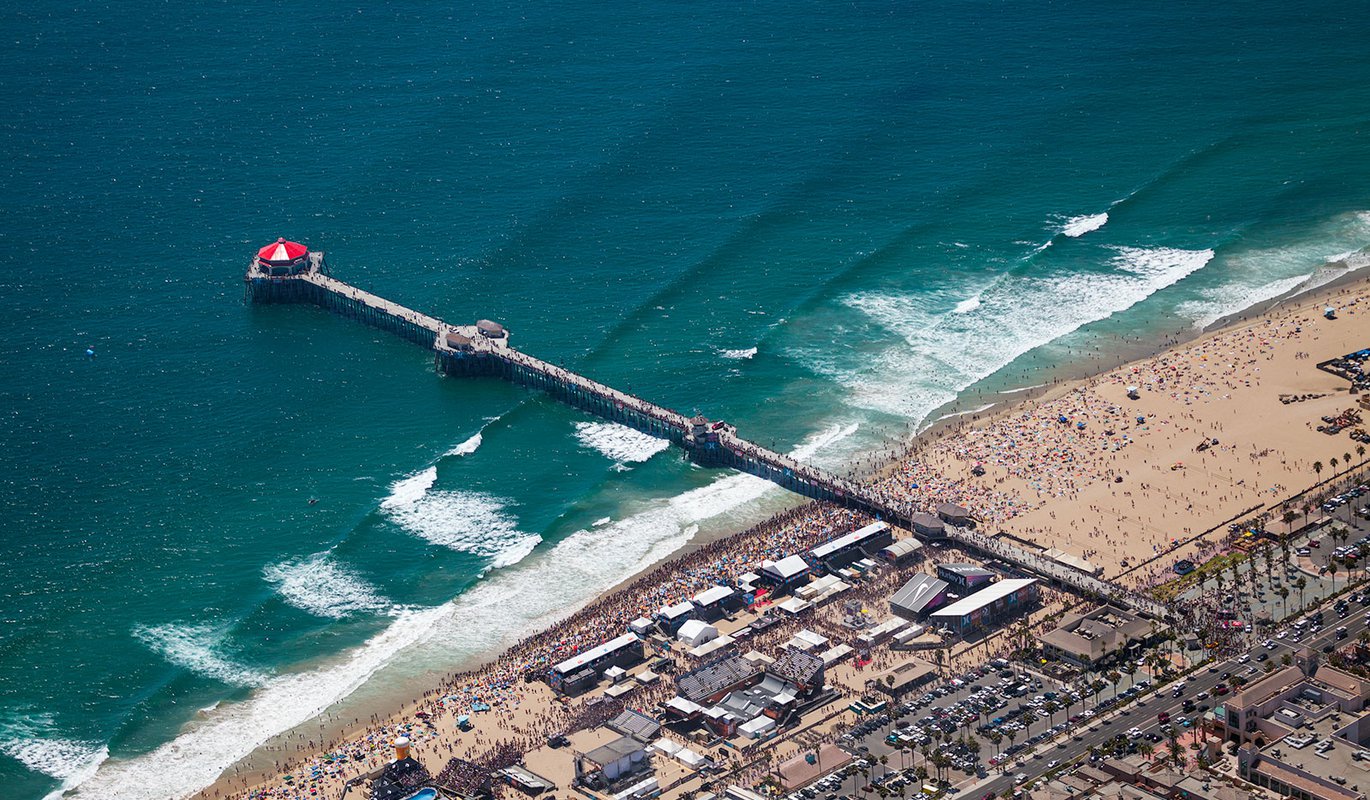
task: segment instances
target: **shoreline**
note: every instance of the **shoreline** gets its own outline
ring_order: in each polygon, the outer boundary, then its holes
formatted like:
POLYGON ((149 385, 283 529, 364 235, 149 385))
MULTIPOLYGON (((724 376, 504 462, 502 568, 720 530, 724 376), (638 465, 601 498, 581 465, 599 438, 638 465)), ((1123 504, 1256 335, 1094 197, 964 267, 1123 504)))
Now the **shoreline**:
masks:
MULTIPOLYGON (((1286 308, 1301 309, 1342 292, 1347 286, 1365 281, 1364 270, 1352 270, 1327 283, 1301 293, 1273 298, 1226 316, 1203 329, 1189 327, 1132 347, 1121 337, 1111 350, 1053 368, 1051 381, 1035 386, 997 392, 999 399, 989 407, 941 418, 902 443, 897 453, 879 458, 877 467, 869 473, 873 479, 898 466, 901 461, 957 431, 984 424, 1021 406, 1062 397, 1082 384, 1124 365, 1132 364, 1225 333, 1253 325, 1271 313, 1286 308)), ((582 609, 624 593, 658 570, 682 566, 695 554, 718 542, 727 542, 806 505, 802 502, 739 532, 727 524, 715 530, 695 533, 684 545, 593 596, 566 617, 539 623, 540 627, 528 637, 535 638, 575 617, 582 609)), ((414 690, 477 673, 518 648, 519 644, 470 658, 450 670, 430 669, 409 680, 414 690)), ((237 779, 250 775, 249 786, 256 786, 278 774, 264 747, 284 738, 284 734, 274 738, 238 764, 237 779), (250 764, 254 760, 266 760, 265 764, 250 764)), ((374 705, 389 705, 390 713, 377 715, 381 720, 392 722, 405 718, 412 706, 423 704, 425 692, 400 703, 397 711, 393 702, 398 692, 389 692, 387 698, 376 697, 374 705)), ((325 730, 330 740, 349 739, 369 727, 364 719, 361 724, 340 724, 325 730)), ((950 411, 962 402, 975 406, 985 394, 977 392, 931 412, 950 411)), ((193 796, 202 797, 229 789, 223 778, 193 796)))

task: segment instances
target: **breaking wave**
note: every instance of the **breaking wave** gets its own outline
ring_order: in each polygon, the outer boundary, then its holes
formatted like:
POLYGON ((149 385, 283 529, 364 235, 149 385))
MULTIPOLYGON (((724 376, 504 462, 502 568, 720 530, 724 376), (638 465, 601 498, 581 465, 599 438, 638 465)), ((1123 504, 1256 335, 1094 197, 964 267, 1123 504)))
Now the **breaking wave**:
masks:
POLYGON ((955 399, 962 390, 999 370, 1027 352, 1089 324, 1123 311, 1200 269, 1213 258, 1213 250, 1187 250, 1163 247, 1117 247, 1103 274, 1006 275, 980 293, 981 305, 974 314, 940 312, 936 299, 928 295, 865 292, 849 295, 842 302, 898 336, 899 342, 855 364, 839 363, 821 353, 803 353, 816 370, 840 382, 850 393, 850 401, 857 406, 908 418, 921 425, 933 410, 955 399))
POLYGON ((658 438, 617 423, 603 422, 577 422, 575 426, 577 438, 581 444, 596 451, 617 463, 635 463, 644 462, 670 446, 670 440, 658 438))
POLYGON ((757 353, 759 348, 755 347, 744 349, 721 349, 719 353, 721 357, 729 359, 742 360, 752 359, 757 353))
POLYGON ((397 481, 392 484, 390 493, 380 504, 382 509, 391 509, 400 508, 411 505, 424 497, 437 480, 437 466, 431 466, 419 472, 397 481))
POLYGON ((277 586, 278 593, 288 604, 314 615, 334 619, 341 619, 359 612, 383 612, 392 604, 357 574, 339 565, 327 554, 319 554, 308 558, 271 565, 264 569, 264 579, 277 586))
POLYGON ((1077 238, 1103 227, 1109 221, 1109 215, 1106 211, 1099 214, 1075 216, 1066 220, 1061 230, 1062 234, 1070 238, 1077 238))
POLYGON ((408 532, 436 545, 490 559, 489 568, 508 567, 530 554, 541 540, 540 536, 519 531, 517 519, 507 510, 508 500, 484 493, 458 490, 430 491, 426 492, 403 504, 383 504, 389 518, 408 532))
POLYGON ((477 433, 451 449, 445 454, 446 456, 457 457, 473 454, 480 447, 483 441, 483 432, 477 432, 477 433))
POLYGON ((50 713, 11 715, 0 722, 0 752, 16 760, 29 770, 61 781, 61 785, 47 797, 56 799, 65 791, 88 779, 108 757, 108 747, 99 743, 55 736, 56 724, 50 713))

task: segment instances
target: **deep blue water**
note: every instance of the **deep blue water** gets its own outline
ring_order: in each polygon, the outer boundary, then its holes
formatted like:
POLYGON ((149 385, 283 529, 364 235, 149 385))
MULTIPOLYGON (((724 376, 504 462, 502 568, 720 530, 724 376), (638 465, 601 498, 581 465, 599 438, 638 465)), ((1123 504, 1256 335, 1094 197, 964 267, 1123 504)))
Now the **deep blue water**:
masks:
POLYGON ((1087 4, 702 3, 335 7, 319 4, 134 2, 6 8, 0 47, 0 312, 0 487, 6 555, 0 567, 0 787, 23 799, 84 781, 107 748, 109 759, 81 795, 163 798, 197 787, 267 733, 493 649, 683 544, 695 530, 736 527, 788 501, 754 479, 696 469, 650 443, 501 382, 439 379, 422 349, 312 309, 245 307, 240 274, 254 249, 283 235, 326 251, 335 275, 456 323, 487 316, 507 323, 519 347, 681 410, 727 418, 756 439, 838 468, 941 415, 959 395, 1026 386, 1095 352, 1187 328, 1362 264, 1370 236, 1370 51, 1359 41, 1363 8, 1270 3, 1205 9, 1087 4), (136 773, 179 733, 177 756, 161 751, 157 787, 136 773))

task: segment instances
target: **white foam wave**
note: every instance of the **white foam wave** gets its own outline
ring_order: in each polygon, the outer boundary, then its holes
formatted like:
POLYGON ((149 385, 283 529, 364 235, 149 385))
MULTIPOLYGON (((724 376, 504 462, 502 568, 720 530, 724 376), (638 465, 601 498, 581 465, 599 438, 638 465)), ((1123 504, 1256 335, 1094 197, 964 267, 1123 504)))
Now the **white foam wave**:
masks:
POLYGON ((1099 214, 1075 216, 1066 220, 1060 232, 1069 238, 1076 238, 1101 228, 1108 222, 1109 216, 1106 211, 1099 214))
POLYGON ((396 509, 411 505, 424 497, 437 480, 437 466, 431 466, 419 472, 394 482, 391 486, 390 494, 381 503, 381 509, 396 509))
MULTIPOLYGON (((227 703, 191 724, 179 736, 148 754, 119 762, 107 762, 93 776, 81 782, 79 797, 117 797, 121 800, 163 800, 188 796, 208 784, 271 737, 305 723, 354 692, 382 669, 403 670, 406 664, 448 663, 503 647, 574 612, 606 588, 664 558, 687 543, 701 521, 732 510, 774 488, 768 481, 737 473, 665 501, 654 501, 649 508, 622 520, 578 532, 556 543, 545 556, 499 571, 441 607, 401 611, 388 628, 328 666, 279 675, 240 703, 227 703), (146 780, 152 770, 159 776, 155 786, 146 780)), ((796 458, 807 458, 855 433, 857 425, 836 425, 814 434, 791 452, 796 458)))
POLYGON ((433 544, 491 559, 490 568, 508 566, 527 556, 541 540, 540 536, 519 531, 517 520, 507 510, 507 500, 483 493, 466 491, 434 491, 424 494, 406 505, 390 507, 387 511, 389 518, 407 531, 433 544))
POLYGON ((277 591, 288 604, 317 616, 335 619, 341 619, 358 612, 380 612, 389 608, 392 604, 356 573, 339 565, 327 554, 318 554, 311 557, 267 566, 264 570, 264 579, 277 586, 277 591))
POLYGON ((108 756, 108 747, 97 742, 79 740, 57 736, 54 718, 50 713, 10 715, 0 723, 0 752, 18 761, 30 771, 43 774, 62 782, 60 787, 47 797, 52 798, 88 778, 108 756))
POLYGON ((620 424, 608 422, 577 422, 575 426, 577 439, 585 446, 597 451, 613 461, 621 463, 636 463, 645 461, 670 446, 669 440, 657 438, 620 424))
POLYGON ((1201 329, 1225 317, 1269 300, 1277 298, 1292 291, 1307 280, 1304 275, 1290 278, 1279 279, 1260 286, 1230 285, 1207 289, 1202 292, 1204 299, 1182 303, 1177 306, 1178 313, 1193 320, 1195 327, 1201 329))
POLYGON ((354 691, 402 650, 433 635, 436 622, 453 611, 451 603, 421 611, 402 611, 389 627, 346 655, 337 663, 316 669, 285 674, 273 678, 241 703, 227 703, 190 724, 180 735, 147 754, 121 761, 106 761, 89 776, 71 783, 78 788, 76 798, 119 798, 123 800, 165 800, 187 796, 212 783, 225 769, 243 758, 270 737, 308 721, 354 691), (156 781, 147 779, 155 773, 156 781))
POLYGON ((953 309, 953 313, 962 314, 968 313, 977 309, 981 306, 982 302, 980 295, 978 294, 974 296, 958 303, 953 309))
POLYGON ((200 675, 231 685, 250 687, 263 685, 269 678, 268 674, 237 662, 223 651, 228 636, 223 628, 204 624, 197 625, 169 623, 155 626, 137 625, 133 630, 133 636, 172 664, 200 675))
POLYGON ((758 351, 757 346, 745 349, 721 349, 719 353, 721 357, 729 359, 744 360, 750 359, 756 355, 758 351))
POLYGON ((612 518, 606 516, 596 520, 592 523, 593 527, 601 527, 608 524, 612 522, 612 518))
POLYGON ((482 432, 477 432, 472 436, 448 451, 445 455, 454 457, 458 457, 472 454, 480 447, 483 441, 483 436, 482 432))
POLYGON ((1180 304, 1177 309, 1180 314, 1193 320, 1196 328, 1204 328, 1220 319, 1273 299, 1301 294, 1322 286, 1348 273, 1370 267, 1370 255, 1364 251, 1370 243, 1370 212, 1353 212, 1336 216, 1275 247, 1241 250, 1225 254, 1226 273, 1232 276, 1228 283, 1201 291, 1199 298, 1180 304))
POLYGON ((838 361, 825 352, 801 353, 817 369, 849 389, 851 402, 857 406, 909 418, 920 425, 933 410, 955 399, 965 388, 1001 369, 1025 353, 1089 324, 1120 312, 1202 268, 1214 255, 1212 250, 1195 251, 1161 247, 1155 248, 1115 248, 1109 271, 1095 274, 1071 273, 1052 275, 1008 274, 980 292, 981 306, 972 315, 940 312, 937 298, 925 293, 903 295, 884 292, 867 292, 850 295, 842 301, 899 337, 899 343, 858 362, 838 361))

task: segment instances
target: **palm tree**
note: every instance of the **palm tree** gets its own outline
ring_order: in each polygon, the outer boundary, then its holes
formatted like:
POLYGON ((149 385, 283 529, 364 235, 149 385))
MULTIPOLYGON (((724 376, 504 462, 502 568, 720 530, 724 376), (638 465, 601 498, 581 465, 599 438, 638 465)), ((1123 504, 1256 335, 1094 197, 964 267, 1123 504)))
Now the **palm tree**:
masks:
POLYGON ((1307 585, 1307 579, 1301 575, 1295 582, 1295 586, 1299 592, 1299 610, 1301 611, 1304 605, 1304 591, 1307 585))
POLYGON ((1052 700, 1047 702, 1042 706, 1049 713, 1049 724, 1054 728, 1054 714, 1061 710, 1061 707, 1056 701, 1052 700))
POLYGON ((1281 618, 1287 617, 1288 615, 1287 600, 1290 593, 1287 587, 1282 586, 1277 590, 1282 602, 1283 611, 1281 618))
POLYGON ((1323 463, 1320 461, 1315 461, 1312 466, 1315 473, 1319 476, 1323 468, 1323 463))
POLYGON ((1329 462, 1332 472, 1335 474, 1340 461, 1335 457, 1329 458, 1329 462))
POLYGON ((1332 588, 1334 594, 1336 590, 1335 580, 1338 567, 1336 560, 1334 559, 1328 561, 1327 569, 1332 581, 1332 588))
POLYGON ((1113 696, 1116 701, 1118 684, 1120 682, 1122 675, 1116 670, 1110 670, 1106 676, 1108 680, 1113 686, 1113 696))
POLYGON ((1348 466, 1349 469, 1352 459, 1350 452, 1345 452, 1342 457, 1342 462, 1348 466))
POLYGON ((1366 449, 1363 445, 1358 445, 1355 449, 1358 458, 1364 460, 1366 449))

